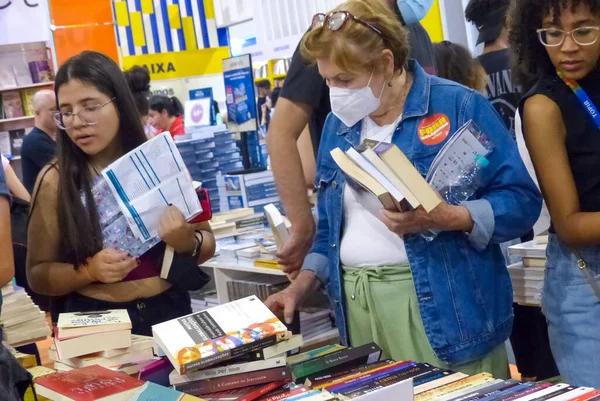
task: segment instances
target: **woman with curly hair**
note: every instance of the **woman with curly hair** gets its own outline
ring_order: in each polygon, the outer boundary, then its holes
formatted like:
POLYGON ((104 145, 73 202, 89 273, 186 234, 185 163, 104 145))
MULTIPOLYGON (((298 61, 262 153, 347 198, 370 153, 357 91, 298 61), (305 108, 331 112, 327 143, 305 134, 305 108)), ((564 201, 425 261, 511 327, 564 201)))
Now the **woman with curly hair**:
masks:
POLYGON ((577 386, 600 387, 600 337, 598 333, 600 326, 600 177, 600 75, 599 67, 600 51, 600 2, 596 0, 518 0, 512 12, 511 43, 515 51, 518 77, 528 92, 521 101, 520 108, 525 139, 552 219, 547 255, 546 275, 542 306, 548 321, 551 346, 563 380, 577 386))

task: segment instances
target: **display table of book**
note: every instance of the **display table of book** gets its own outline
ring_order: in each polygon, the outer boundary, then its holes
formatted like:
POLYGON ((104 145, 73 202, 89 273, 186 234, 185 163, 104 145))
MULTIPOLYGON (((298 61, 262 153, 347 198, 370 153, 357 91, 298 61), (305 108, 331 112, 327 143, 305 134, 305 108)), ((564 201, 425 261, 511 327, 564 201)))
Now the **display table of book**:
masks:
MULTIPOLYGON (((153 326, 153 338, 139 338, 138 353, 147 348, 148 341, 153 340, 157 356, 136 374, 125 374, 120 367, 110 365, 110 361, 124 359, 122 355, 135 353, 129 332, 131 326, 125 311, 110 311, 79 315, 75 314, 61 315, 56 332, 57 338, 55 357, 63 363, 66 355, 79 367, 59 373, 46 369, 33 371, 37 394, 51 400, 159 401, 180 400, 297 401, 329 401, 355 399, 361 401, 415 400, 419 401, 516 400, 524 401, 541 400, 591 400, 600 395, 600 391, 589 388, 570 386, 564 383, 522 383, 515 380, 496 379, 485 372, 472 376, 424 363, 383 359, 381 349, 375 342, 351 348, 333 344, 301 353, 296 352, 303 343, 302 335, 293 335, 255 295, 153 326), (84 347, 64 349, 64 341, 75 341, 81 344, 113 335, 120 338, 104 345, 106 355, 84 356, 84 347), (123 345, 127 348, 106 349, 123 345)), ((90 344, 91 348, 98 348, 99 344, 90 344)))
POLYGON ((521 305, 532 306, 540 306, 544 281, 546 258, 546 248, 548 240, 548 236, 538 236, 534 240, 509 247, 508 252, 510 256, 522 258, 521 262, 510 265, 508 269, 513 286, 514 298, 514 302, 521 305))

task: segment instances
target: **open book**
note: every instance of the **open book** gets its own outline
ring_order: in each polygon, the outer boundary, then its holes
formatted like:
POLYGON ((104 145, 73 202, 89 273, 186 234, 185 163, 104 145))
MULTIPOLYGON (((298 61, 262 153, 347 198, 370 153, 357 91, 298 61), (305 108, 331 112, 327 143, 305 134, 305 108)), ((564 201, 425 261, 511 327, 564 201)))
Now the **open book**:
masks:
POLYGON ((152 240, 158 235, 158 223, 163 212, 171 205, 176 206, 188 220, 200 214, 202 210, 191 177, 173 140, 168 133, 163 133, 146 142, 109 165, 102 173, 112 192, 135 237, 145 242, 152 240))

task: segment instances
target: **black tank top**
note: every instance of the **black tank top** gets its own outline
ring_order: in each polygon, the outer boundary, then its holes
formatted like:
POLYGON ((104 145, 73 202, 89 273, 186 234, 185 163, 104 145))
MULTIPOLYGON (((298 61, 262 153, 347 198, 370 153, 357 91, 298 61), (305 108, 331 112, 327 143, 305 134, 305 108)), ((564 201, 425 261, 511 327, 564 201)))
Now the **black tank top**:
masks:
MULTIPOLYGON (((570 167, 574 178, 579 198, 581 212, 600 212, 600 130, 596 125, 577 97, 567 85, 557 76, 546 76, 541 78, 527 94, 521 100, 519 110, 523 118, 523 105, 526 99, 534 95, 539 94, 546 96, 559 106, 566 129, 566 147, 570 167)), ((589 96, 596 107, 600 109, 600 70, 591 73, 579 83, 589 96)), ((554 232, 553 226, 549 232, 554 232)))

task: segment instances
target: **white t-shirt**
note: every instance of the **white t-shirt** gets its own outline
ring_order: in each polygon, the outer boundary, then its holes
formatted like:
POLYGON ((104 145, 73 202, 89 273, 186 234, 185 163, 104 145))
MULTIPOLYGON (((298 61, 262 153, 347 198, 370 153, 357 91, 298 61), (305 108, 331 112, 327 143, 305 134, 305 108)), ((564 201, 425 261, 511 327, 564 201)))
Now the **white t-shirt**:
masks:
MULTIPOLYGON (((340 250, 340 257, 342 265, 359 268, 369 266, 383 266, 404 265, 408 263, 408 259, 403 239, 388 229, 379 218, 369 211, 356 199, 362 197, 346 184, 343 195, 344 203, 344 227, 340 250)), ((367 116, 363 121, 361 139, 371 139, 379 141, 390 142, 401 116, 393 123, 382 127, 377 125, 367 116)), ((369 200, 378 202, 374 197, 370 195, 369 200)), ((380 203, 374 210, 378 210, 382 208, 380 203)))
MULTIPOLYGON (((538 188, 539 190, 539 185, 532 161, 531 159, 524 139, 521 120, 519 110, 517 110, 515 118, 515 132, 519 153, 532 179, 538 188)), ((541 214, 533 228, 535 236, 549 229, 551 218, 546 204, 544 200, 542 207, 541 214)))

